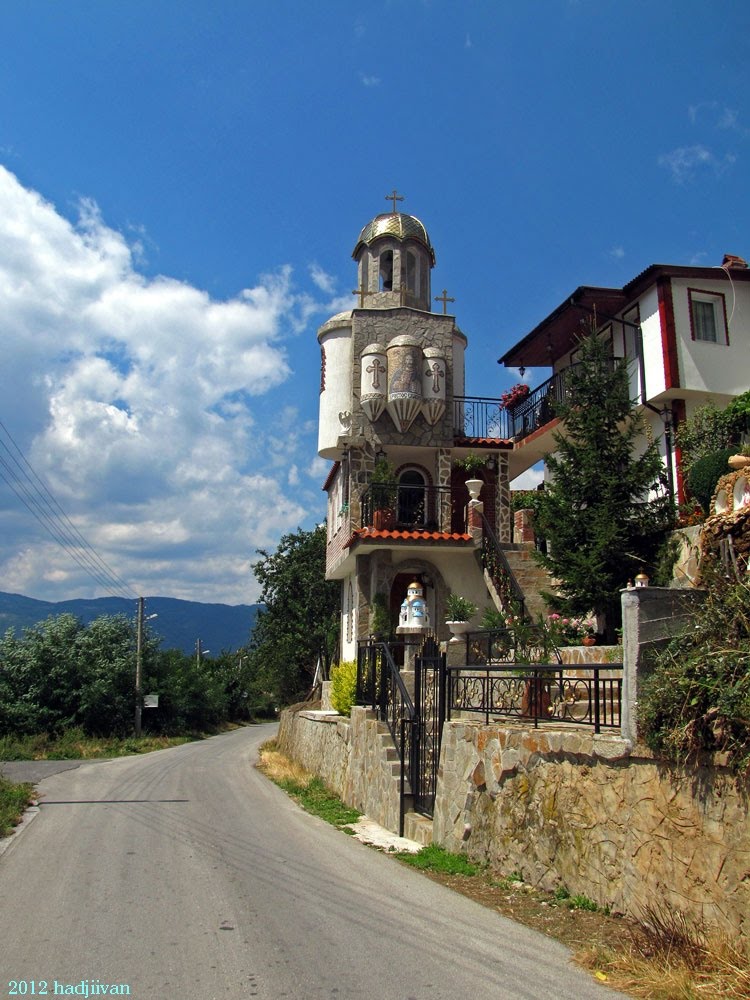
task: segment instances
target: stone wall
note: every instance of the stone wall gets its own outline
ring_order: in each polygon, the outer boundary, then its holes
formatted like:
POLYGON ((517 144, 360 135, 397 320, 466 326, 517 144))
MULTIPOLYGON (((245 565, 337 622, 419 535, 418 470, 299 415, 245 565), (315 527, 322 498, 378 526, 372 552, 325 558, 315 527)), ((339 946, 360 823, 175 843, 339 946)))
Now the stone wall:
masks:
POLYGON ((310 772, 317 775, 348 805, 359 810, 384 827, 395 832, 399 830, 399 767, 394 765, 395 751, 372 711, 361 707, 353 707, 350 720, 325 712, 284 710, 281 717, 278 739, 280 749, 310 772))
POLYGON ((444 729, 437 803, 433 825, 433 841, 509 873, 518 870, 528 882, 550 890, 562 885, 618 912, 639 916, 646 904, 663 902, 728 933, 750 937, 750 829, 747 793, 723 767, 676 767, 657 760, 639 746, 636 755, 622 738, 573 732, 510 729, 471 723, 447 723, 444 729))

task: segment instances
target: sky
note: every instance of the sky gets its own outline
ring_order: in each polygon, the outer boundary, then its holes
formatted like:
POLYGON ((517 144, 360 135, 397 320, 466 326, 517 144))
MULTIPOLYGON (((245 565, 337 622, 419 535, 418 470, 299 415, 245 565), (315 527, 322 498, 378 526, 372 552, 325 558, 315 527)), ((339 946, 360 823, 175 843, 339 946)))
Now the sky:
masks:
MULTIPOLYGON (((272 551, 281 536, 323 521, 327 464, 316 456, 319 365, 318 328, 330 315, 355 305, 356 270, 351 254, 362 226, 389 207, 384 197, 395 188, 406 198, 400 207, 424 221, 436 251, 432 294, 447 289, 458 324, 467 336, 467 394, 496 398, 519 379, 496 360, 580 285, 622 286, 651 263, 719 265, 725 252, 750 257, 750 3, 695 0, 370 0, 272 0, 3 0, 0 9, 0 452, 6 475, 31 468, 65 514, 68 530, 91 546, 82 560, 57 542, 0 478, 0 589, 46 600, 104 596, 115 576, 117 592, 236 604, 256 601, 260 590, 251 570, 260 550, 272 551)), ((532 386, 549 376, 541 369, 524 373, 532 386)))

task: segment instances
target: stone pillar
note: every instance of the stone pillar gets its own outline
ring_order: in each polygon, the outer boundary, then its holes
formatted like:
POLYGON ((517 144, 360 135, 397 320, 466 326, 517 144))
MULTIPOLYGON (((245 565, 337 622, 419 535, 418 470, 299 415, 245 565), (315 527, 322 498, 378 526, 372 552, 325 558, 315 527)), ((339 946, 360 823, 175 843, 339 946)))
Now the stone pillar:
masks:
POLYGON ((467 520, 467 533, 470 534, 475 542, 481 543, 483 533, 482 518, 482 513, 484 509, 483 502, 478 500, 471 500, 468 505, 467 520))
POLYGON ((529 509, 515 511, 514 518, 514 534, 513 541, 516 543, 529 543, 533 544, 535 541, 535 535, 533 523, 533 512, 529 509))
POLYGON ((705 591, 655 587, 644 587, 621 591, 623 631, 623 679, 621 731, 623 738, 635 743, 637 739, 638 688, 644 673, 644 654, 650 649, 659 648, 683 630, 689 623, 692 612, 696 605, 705 599, 705 591))

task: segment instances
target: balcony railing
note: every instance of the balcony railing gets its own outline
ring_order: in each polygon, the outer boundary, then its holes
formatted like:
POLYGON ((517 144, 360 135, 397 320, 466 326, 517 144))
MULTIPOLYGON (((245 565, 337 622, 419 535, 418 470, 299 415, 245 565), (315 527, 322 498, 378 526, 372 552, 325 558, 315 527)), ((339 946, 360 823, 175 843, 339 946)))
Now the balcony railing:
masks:
POLYGON ((500 399, 463 396, 454 398, 453 417, 454 437, 509 439, 511 434, 508 412, 504 409, 500 399))
POLYGON ((361 496, 361 527, 433 532, 465 531, 465 508, 469 501, 468 490, 448 487, 401 485, 394 483, 372 483, 361 496))
MULTIPOLYGON (((508 421, 508 436, 515 440, 523 439, 552 421, 555 416, 555 407, 559 403, 570 398, 570 374, 576 366, 573 365, 557 373, 530 392, 528 396, 506 413, 508 421)), ((610 370, 625 359, 609 358, 610 370)))

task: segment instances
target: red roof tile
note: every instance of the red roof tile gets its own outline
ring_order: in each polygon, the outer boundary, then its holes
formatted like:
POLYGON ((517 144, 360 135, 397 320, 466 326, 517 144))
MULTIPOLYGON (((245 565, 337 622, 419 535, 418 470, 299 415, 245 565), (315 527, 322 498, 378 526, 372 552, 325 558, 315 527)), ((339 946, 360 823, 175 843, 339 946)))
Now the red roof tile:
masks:
POLYGON ((355 530, 345 546, 350 547, 358 541, 375 540, 409 541, 414 540, 436 543, 454 543, 458 542, 471 543, 474 539, 470 534, 462 533, 389 530, 383 530, 371 528, 363 528, 355 530))

